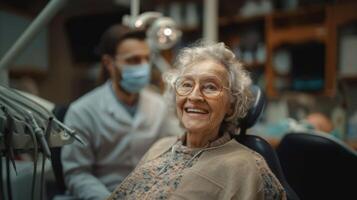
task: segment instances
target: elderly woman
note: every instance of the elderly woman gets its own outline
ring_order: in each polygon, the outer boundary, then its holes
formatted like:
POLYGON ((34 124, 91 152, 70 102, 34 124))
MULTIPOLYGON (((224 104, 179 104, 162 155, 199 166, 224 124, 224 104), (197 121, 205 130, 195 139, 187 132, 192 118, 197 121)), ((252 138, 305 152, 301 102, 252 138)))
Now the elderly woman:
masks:
POLYGON ((251 93, 249 91, 251 80, 231 51, 225 47, 223 43, 209 45, 200 45, 182 50, 178 56, 177 65, 178 70, 170 74, 167 79, 175 94, 175 101, 177 115, 186 132, 180 138, 172 137, 165 138, 154 144, 142 159, 136 168, 113 192, 109 199, 236 199, 242 200, 249 199, 287 199, 284 190, 261 156, 257 153, 240 144, 232 138, 236 131, 237 123, 240 118, 244 117, 252 101, 251 93))

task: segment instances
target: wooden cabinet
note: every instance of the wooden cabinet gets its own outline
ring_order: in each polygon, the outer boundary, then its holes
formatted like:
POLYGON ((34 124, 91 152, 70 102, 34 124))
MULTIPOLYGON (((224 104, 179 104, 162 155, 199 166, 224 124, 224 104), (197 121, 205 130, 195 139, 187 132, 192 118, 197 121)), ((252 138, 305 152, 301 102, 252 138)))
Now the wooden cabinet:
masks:
POLYGON ((264 74, 266 91, 269 97, 277 97, 285 91, 291 91, 293 90, 309 92, 317 95, 332 96, 336 94, 336 85, 338 73, 337 68, 337 40, 338 28, 343 25, 357 20, 357 3, 337 5, 314 6, 290 11, 280 11, 265 15, 246 18, 244 17, 230 17, 220 19, 220 39, 227 43, 231 48, 237 46, 237 43, 241 43, 240 33, 247 27, 251 27, 255 26, 262 36, 262 40, 266 48, 266 58, 265 62, 256 62, 246 63, 247 68, 255 71, 257 66, 264 67, 264 74), (299 62, 291 67, 301 71, 300 76, 305 71, 300 68, 306 68, 305 72, 310 71, 319 71, 321 78, 320 83, 322 83, 321 88, 309 91, 297 89, 296 84, 304 84, 304 78, 297 79, 294 74, 282 75, 277 71, 274 65, 274 54, 282 47, 294 48, 299 47, 299 53, 315 54, 318 51, 323 52, 306 58, 298 57, 303 62, 299 62), (283 90, 277 86, 277 82, 281 79, 288 80, 284 83, 290 84, 283 90), (304 51, 304 45, 312 45, 315 44, 317 50, 304 51), (319 59, 319 62, 313 62, 319 59))
MULTIPOLYGON (((266 16, 266 29, 265 29, 267 45, 266 80, 266 84, 267 94, 271 97, 276 97, 282 92, 277 83, 279 81, 284 83, 287 90, 297 90, 301 89, 307 91, 317 94, 329 95, 333 95, 335 91, 335 80, 336 68, 332 61, 332 58, 328 54, 331 47, 330 37, 331 33, 328 19, 329 11, 329 7, 313 7, 309 8, 301 8, 297 10, 286 12, 277 12, 270 15, 266 16), (308 45, 306 51, 307 55, 303 55, 295 58, 302 61, 295 61, 296 64, 291 64, 290 73, 286 77, 282 77, 277 71, 273 61, 275 51, 284 45, 288 45, 290 49, 302 45, 308 45), (317 45, 321 44, 323 53, 318 53, 315 55, 309 55, 316 53, 313 51, 321 51, 317 45), (316 49, 308 51, 308 48, 313 48, 310 44, 316 44, 316 49), (312 76, 308 71, 314 71, 312 76), (300 72, 294 74, 294 70, 300 72), (315 84, 315 86, 309 86, 309 84, 315 84), (322 61, 312 62, 319 59, 322 61)), ((299 50, 297 54, 304 54, 303 50, 299 50)), ((295 56, 293 53, 291 56, 295 56)))

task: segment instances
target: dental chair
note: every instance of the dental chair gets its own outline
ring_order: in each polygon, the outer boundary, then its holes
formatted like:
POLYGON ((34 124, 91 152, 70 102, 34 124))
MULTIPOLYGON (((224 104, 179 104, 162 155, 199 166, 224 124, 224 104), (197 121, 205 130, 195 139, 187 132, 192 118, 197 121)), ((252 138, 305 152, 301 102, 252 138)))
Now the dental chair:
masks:
POLYGON ((325 133, 309 132, 300 132, 296 133, 290 133, 284 136, 277 148, 277 153, 281 162, 282 168, 285 175, 291 186, 301 198, 305 200, 316 199, 357 199, 357 152, 346 145, 341 141, 325 133))
POLYGON ((263 93, 260 88, 256 86, 252 86, 251 90, 255 98, 255 100, 252 106, 248 111, 247 115, 239 122, 239 133, 235 139, 240 143, 255 151, 261 155, 266 161, 268 165, 272 171, 278 179, 284 188, 286 192, 287 198, 289 200, 298 200, 299 198, 295 192, 290 186, 287 181, 282 170, 278 157, 275 151, 267 141, 260 137, 255 135, 250 134, 246 134, 246 130, 253 126, 257 121, 263 110, 265 106, 266 99, 263 93))

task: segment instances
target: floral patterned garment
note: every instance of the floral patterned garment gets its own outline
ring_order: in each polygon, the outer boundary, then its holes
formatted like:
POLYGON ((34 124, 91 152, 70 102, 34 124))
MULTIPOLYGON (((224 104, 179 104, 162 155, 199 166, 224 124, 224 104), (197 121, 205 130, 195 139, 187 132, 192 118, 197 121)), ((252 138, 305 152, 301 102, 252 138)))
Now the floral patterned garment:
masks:
MULTIPOLYGON (((136 199, 156 199, 163 200, 168 199, 173 192, 177 189, 180 184, 185 169, 192 167, 197 161, 202 152, 208 148, 222 145, 231 140, 231 137, 228 133, 220 138, 212 142, 204 148, 198 149, 192 149, 184 146, 182 142, 185 139, 180 139, 172 146, 171 150, 166 152, 157 158, 149 161, 143 164, 134 170, 115 190, 112 195, 110 200, 129 199, 127 200, 136 199)), ((256 155, 256 164, 260 172, 263 182, 264 187, 263 188, 264 198, 268 200, 271 199, 284 199, 279 195, 284 194, 283 189, 276 180, 273 174, 267 168, 263 158, 256 152, 252 151, 252 153, 256 155)))
POLYGON ((114 199, 158 199, 163 200, 168 198, 178 187, 180 183, 184 170, 193 166, 196 162, 203 151, 207 148, 221 145, 229 141, 232 137, 228 134, 225 135, 211 143, 204 148, 198 149, 193 149, 183 146, 182 139, 177 141, 173 146, 170 151, 168 151, 156 159, 150 161, 142 165, 131 173, 118 187, 114 192, 114 199))
POLYGON ((284 188, 280 185, 278 184, 280 183, 274 180, 276 179, 272 173, 273 172, 269 172, 267 166, 266 168, 267 163, 265 163, 261 156, 257 152, 251 151, 254 152, 252 153, 257 155, 256 158, 256 164, 260 172, 263 182, 263 189, 264 199, 267 200, 271 200, 284 199, 284 197, 282 196, 284 193, 284 188))

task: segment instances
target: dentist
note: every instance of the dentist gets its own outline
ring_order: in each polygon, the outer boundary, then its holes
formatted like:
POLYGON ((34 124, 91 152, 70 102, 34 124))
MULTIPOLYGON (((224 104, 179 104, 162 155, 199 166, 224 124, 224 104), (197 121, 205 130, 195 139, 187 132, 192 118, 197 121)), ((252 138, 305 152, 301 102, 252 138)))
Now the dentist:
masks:
POLYGON ((101 56, 102 67, 100 77, 104 83, 72 103, 65 117, 65 124, 75 129, 87 142, 86 146, 76 143, 64 146, 62 150, 62 159, 65 182, 69 194, 77 199, 106 199, 115 188, 134 168, 143 155, 154 142, 162 136, 173 135, 180 133, 179 123, 172 117, 168 115, 166 106, 160 94, 155 93, 146 87, 150 83, 151 69, 149 62, 150 49, 145 39, 145 31, 132 30, 122 25, 114 25, 104 33, 99 44, 98 50, 101 56))

